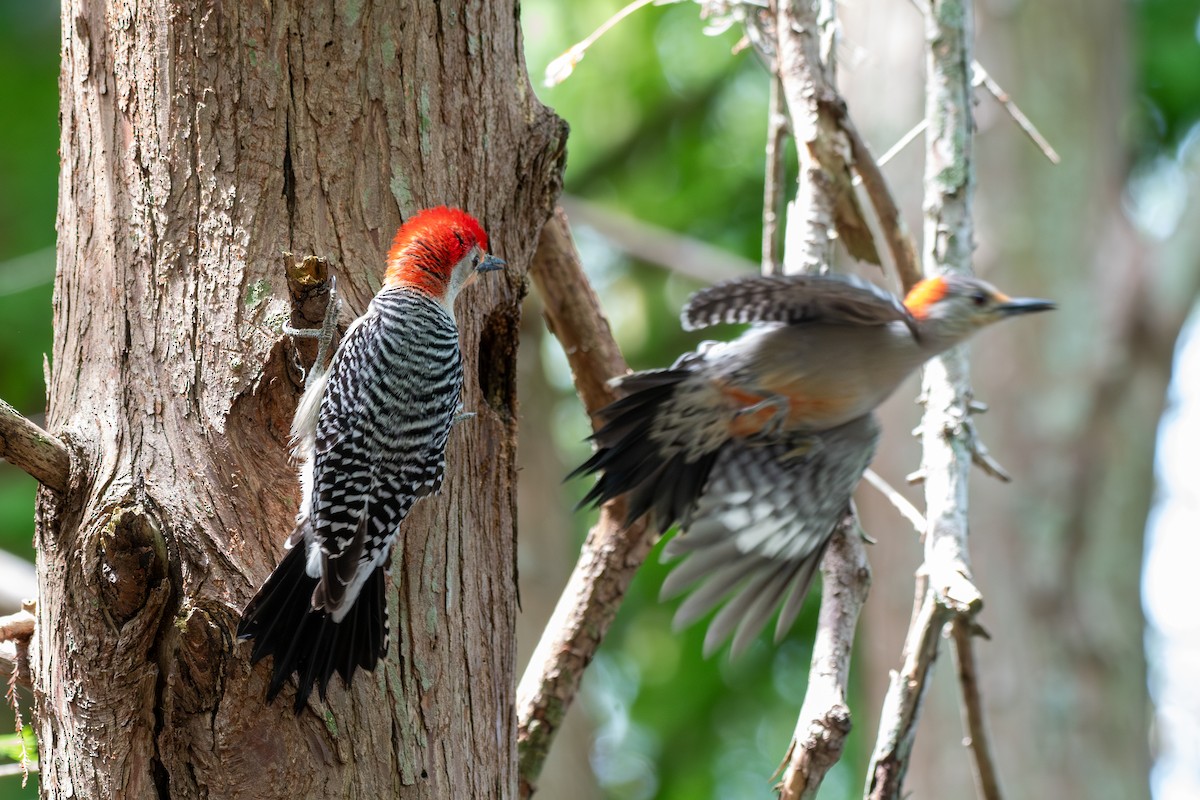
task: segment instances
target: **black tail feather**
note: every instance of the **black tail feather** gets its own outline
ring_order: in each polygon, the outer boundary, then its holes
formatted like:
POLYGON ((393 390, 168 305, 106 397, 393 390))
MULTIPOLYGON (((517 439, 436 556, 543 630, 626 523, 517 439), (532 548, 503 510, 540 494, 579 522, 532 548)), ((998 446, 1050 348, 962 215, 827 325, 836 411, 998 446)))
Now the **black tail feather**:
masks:
POLYGON ((598 506, 620 495, 630 493, 625 524, 630 524, 652 509, 658 530, 664 531, 677 521, 686 518, 700 496, 720 449, 688 460, 678 446, 666 447, 652 436, 656 417, 673 398, 681 382, 693 375, 684 368, 637 373, 623 378, 619 386, 628 394, 601 410, 598 415, 605 423, 591 438, 597 445, 596 452, 568 475, 568 479, 591 473, 599 473, 598 479, 576 507, 598 506))
POLYGON ((381 566, 371 574, 343 621, 335 622, 330 614, 312 608, 311 598, 319 580, 307 575, 304 547, 298 546, 291 549, 244 610, 237 631, 238 639, 254 639, 250 657, 252 665, 268 655, 273 656, 273 666, 266 697, 272 703, 292 673, 298 677, 294 710, 298 714, 303 710, 314 687, 324 700, 329 681, 336 670, 348 687, 358 666, 371 671, 387 650, 386 616, 384 607, 385 571, 381 566))

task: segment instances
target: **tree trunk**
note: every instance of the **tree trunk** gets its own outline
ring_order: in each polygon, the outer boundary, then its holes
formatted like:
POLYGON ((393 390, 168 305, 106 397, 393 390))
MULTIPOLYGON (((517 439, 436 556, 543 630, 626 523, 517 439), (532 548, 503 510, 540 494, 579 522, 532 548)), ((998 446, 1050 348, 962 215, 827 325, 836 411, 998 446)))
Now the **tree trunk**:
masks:
POLYGON ((490 1, 384 4, 141 2, 111 5, 63 0, 59 265, 48 424, 77 454, 69 489, 60 496, 42 489, 38 507, 39 632, 33 655, 43 791, 46 797, 500 797, 514 794, 515 360, 524 269, 560 185, 565 129, 535 99, 527 81, 515 4, 490 1), (287 429, 302 385, 295 346, 279 329, 291 312, 279 251, 327 256, 343 299, 343 323, 361 312, 380 284, 385 251, 402 217, 440 202, 461 206, 479 218, 510 270, 463 293, 458 316, 466 364, 465 406, 479 415, 452 431, 444 493, 417 506, 404 526, 389 599, 398 642, 380 667, 293 715, 288 688, 273 706, 264 703, 269 661, 252 668, 233 636, 239 610, 278 560, 299 500, 287 429))

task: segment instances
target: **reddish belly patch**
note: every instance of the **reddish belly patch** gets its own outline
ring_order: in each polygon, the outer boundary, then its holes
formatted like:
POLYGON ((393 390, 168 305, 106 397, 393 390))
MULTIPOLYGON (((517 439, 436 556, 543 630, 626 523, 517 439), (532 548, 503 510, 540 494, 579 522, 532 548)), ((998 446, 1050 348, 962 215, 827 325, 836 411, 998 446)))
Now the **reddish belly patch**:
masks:
MULTIPOLYGON (((836 419, 845 413, 850 404, 846 398, 832 395, 805 391, 805 387, 793 384, 774 387, 771 396, 783 396, 787 401, 785 429, 820 429, 828 426, 830 420, 836 419)), ((735 413, 729 424, 730 436, 742 438, 758 435, 778 414, 776 406, 766 406, 754 411, 737 414, 741 410, 751 408, 765 400, 767 396, 727 384, 719 389, 735 413)))

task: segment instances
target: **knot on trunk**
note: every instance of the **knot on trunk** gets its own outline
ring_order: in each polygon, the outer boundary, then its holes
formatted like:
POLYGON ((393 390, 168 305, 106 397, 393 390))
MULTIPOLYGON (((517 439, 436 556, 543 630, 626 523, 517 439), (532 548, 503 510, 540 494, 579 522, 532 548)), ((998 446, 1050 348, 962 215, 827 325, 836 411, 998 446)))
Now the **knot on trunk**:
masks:
POLYGON ((167 577, 168 570, 166 546, 157 517, 141 504, 129 506, 118 506, 111 514, 100 536, 99 549, 100 593, 106 611, 118 626, 125 624, 144 608, 152 592, 167 577))

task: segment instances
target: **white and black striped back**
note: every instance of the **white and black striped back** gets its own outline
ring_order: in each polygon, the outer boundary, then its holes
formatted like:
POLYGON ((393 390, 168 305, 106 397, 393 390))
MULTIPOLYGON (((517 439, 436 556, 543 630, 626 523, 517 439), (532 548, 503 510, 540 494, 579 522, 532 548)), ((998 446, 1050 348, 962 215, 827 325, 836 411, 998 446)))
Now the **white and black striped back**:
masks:
POLYGON ((387 555, 398 526, 417 498, 437 491, 441 486, 446 442, 460 396, 463 374, 456 324, 443 307, 423 291, 402 287, 383 290, 372 302, 367 314, 350 332, 335 356, 317 424, 313 469, 312 536, 330 562, 325 577, 327 610, 334 613, 345 601, 352 600, 362 576, 361 564, 380 564, 387 555))

